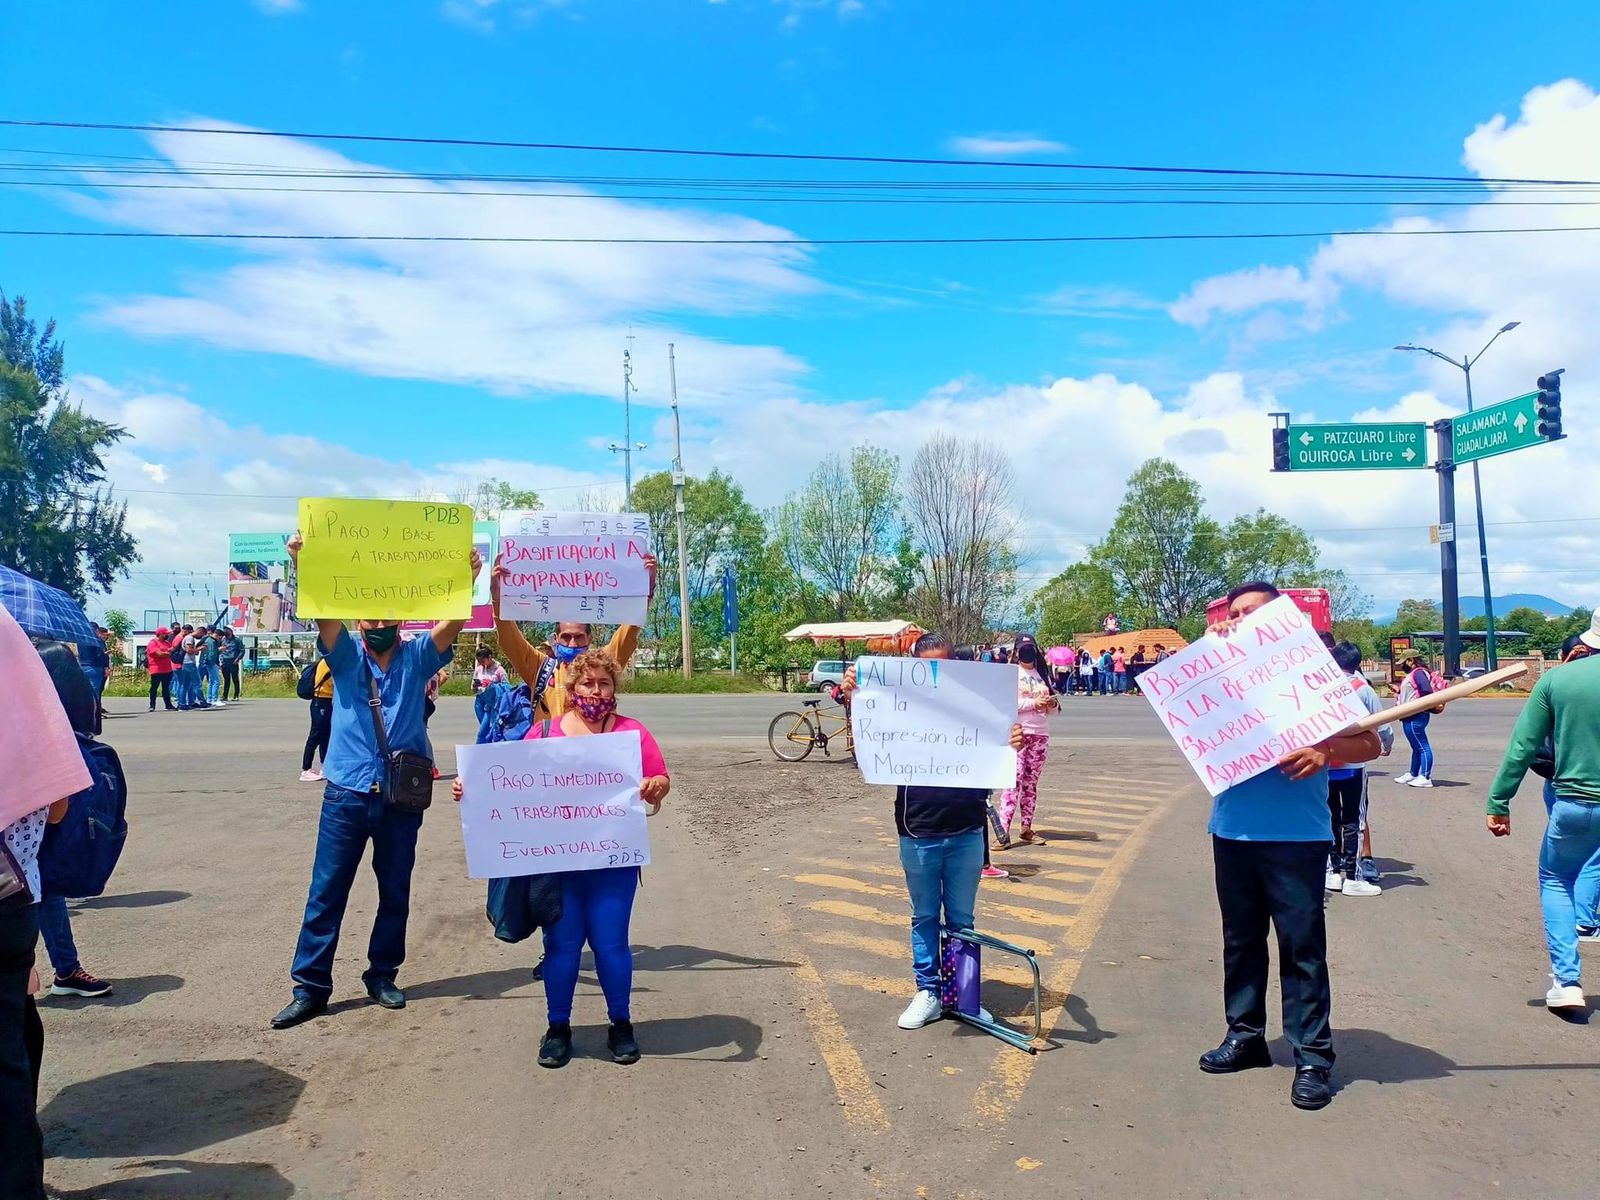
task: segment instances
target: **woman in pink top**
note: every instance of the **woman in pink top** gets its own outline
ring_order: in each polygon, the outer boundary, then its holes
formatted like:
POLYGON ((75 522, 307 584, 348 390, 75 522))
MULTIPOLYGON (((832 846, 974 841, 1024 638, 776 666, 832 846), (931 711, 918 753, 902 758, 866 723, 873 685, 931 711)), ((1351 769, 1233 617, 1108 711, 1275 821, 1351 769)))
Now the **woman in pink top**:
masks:
MULTIPOLYGON (((629 933, 632 904, 641 874, 636 866, 561 873, 563 916, 543 931, 545 958, 543 969, 549 1024, 538 1053, 541 1067, 564 1067, 572 1055, 571 1012, 584 942, 591 948, 611 1023, 607 1043, 615 1062, 631 1065, 641 1056, 631 1023, 630 1002, 633 962, 629 933)), ((588 736, 593 734, 638 731, 641 744, 643 776, 640 793, 653 815, 670 790, 669 772, 654 737, 640 722, 615 712, 621 669, 615 657, 604 649, 590 649, 573 660, 564 677, 569 701, 562 717, 533 723, 527 738, 588 736)), ((451 791, 459 801, 463 788, 458 778, 451 791)))
POLYGON ((1018 719, 1023 735, 1023 743, 1019 752, 1017 784, 1003 792, 998 808, 998 816, 1005 836, 995 844, 997 849, 1008 849, 1011 822, 1020 802, 1021 816, 1021 841, 1028 843, 1043 843, 1032 829, 1036 806, 1038 782, 1048 754, 1050 714, 1059 708, 1059 701, 1049 681, 1048 668, 1032 636, 1023 635, 1016 640, 1013 658, 1018 672, 1018 719))

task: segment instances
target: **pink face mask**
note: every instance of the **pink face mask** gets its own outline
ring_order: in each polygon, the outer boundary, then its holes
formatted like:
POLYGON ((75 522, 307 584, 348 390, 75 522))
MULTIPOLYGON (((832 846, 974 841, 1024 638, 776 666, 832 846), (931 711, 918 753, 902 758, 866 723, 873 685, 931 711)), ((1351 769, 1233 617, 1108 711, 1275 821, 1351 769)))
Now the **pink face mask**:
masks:
POLYGON ((575 696, 575 703, 581 715, 587 722, 598 723, 616 710, 616 696, 575 696))

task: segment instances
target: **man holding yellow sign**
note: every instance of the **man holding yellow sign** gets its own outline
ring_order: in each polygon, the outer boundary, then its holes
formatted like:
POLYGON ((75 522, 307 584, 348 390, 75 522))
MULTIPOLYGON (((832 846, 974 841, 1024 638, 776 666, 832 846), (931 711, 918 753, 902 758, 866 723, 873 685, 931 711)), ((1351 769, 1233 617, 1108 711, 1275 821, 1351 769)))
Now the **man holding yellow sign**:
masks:
POLYGON ((324 764, 326 783, 307 904, 293 962, 294 999, 270 1021, 277 1030, 297 1025, 325 1012, 332 992, 332 969, 348 896, 369 839, 379 900, 363 980, 372 1001, 388 1009, 404 1008, 406 998, 394 982, 404 958, 412 870, 423 812, 431 801, 432 754, 424 722, 425 692, 430 678, 453 658, 453 645, 470 610, 471 585, 483 563, 473 546, 470 510, 463 506, 379 501, 301 501, 301 520, 317 523, 295 534, 286 545, 302 580, 302 611, 318 614, 318 640, 334 682, 331 736, 324 764), (401 617, 447 616, 427 635, 399 642, 401 617), (399 563, 393 556, 407 547, 430 552, 399 563), (360 644, 336 615, 355 618, 360 644))

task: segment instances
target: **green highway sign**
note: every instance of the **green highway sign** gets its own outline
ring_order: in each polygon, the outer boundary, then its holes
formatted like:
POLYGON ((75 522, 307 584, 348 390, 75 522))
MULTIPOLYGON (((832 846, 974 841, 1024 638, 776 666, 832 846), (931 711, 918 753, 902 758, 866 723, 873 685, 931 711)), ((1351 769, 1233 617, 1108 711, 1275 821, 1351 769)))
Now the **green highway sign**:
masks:
POLYGON ((1452 457, 1456 463, 1470 462, 1536 445, 1547 440, 1538 433, 1538 392, 1533 392, 1452 418, 1452 457))
POLYGON ((1403 423, 1289 424, 1289 455, 1288 470, 1351 470, 1423 468, 1427 466, 1426 425, 1420 422, 1403 423))

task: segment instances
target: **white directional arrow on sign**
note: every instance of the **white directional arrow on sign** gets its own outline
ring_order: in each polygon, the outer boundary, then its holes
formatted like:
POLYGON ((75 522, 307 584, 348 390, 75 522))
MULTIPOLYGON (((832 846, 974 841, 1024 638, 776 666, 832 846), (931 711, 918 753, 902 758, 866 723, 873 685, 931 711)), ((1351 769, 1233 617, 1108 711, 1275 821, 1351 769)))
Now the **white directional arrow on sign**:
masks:
POLYGON ((1408 462, 1412 461, 1416 456, 1415 450, 1409 447, 1403 451, 1402 455, 1408 462))
POLYGON ((1527 414, 1519 412, 1516 417, 1513 423, 1519 435, 1525 432, 1528 422, 1527 414))
POLYGON ((1315 440, 1309 432, 1303 433, 1299 439, 1302 445, 1310 445, 1315 440))

